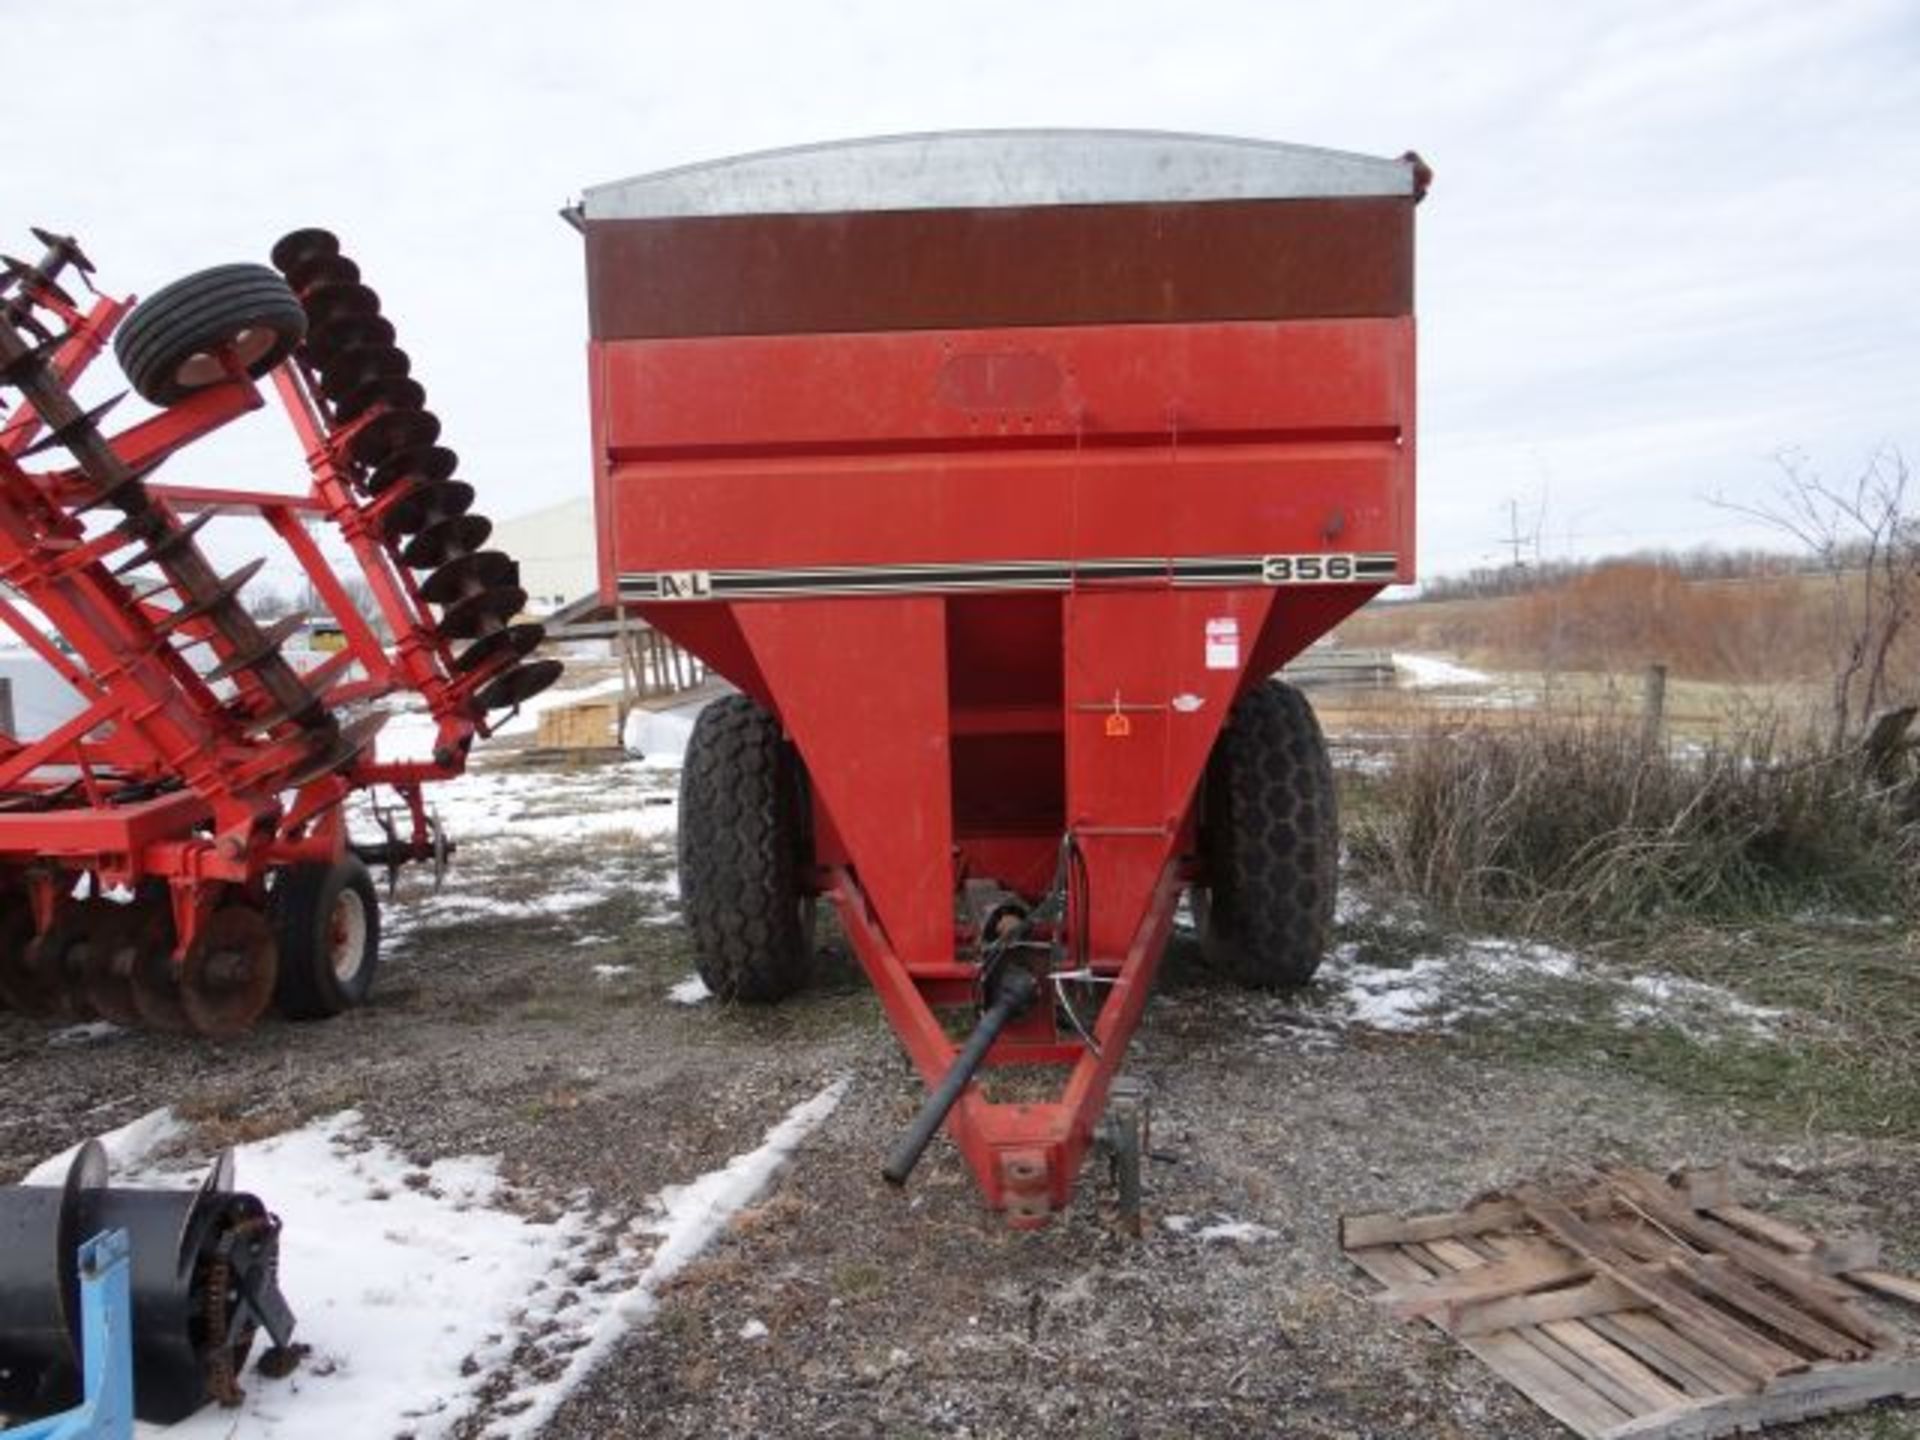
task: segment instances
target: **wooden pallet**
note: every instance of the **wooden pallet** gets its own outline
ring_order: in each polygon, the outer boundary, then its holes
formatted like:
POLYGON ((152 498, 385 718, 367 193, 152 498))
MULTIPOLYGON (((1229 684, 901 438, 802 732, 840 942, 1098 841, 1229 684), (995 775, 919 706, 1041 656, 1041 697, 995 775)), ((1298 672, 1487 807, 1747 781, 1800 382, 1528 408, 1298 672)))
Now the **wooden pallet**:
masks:
POLYGON ((1867 1303, 1869 1297, 1920 1307, 1920 1281, 1879 1269, 1878 1245, 1865 1238, 1826 1241, 1735 1202, 1723 1171, 1695 1172, 1665 1180, 1643 1171, 1613 1168, 1572 1186, 1520 1186, 1455 1213, 1410 1217, 1371 1215, 1344 1219, 1341 1244, 1356 1264, 1388 1287, 1380 1301, 1399 1319, 1423 1318, 1445 1331, 1533 1401, 1582 1436, 1699 1440, 1850 1409, 1891 1398, 1920 1398, 1920 1353, 1867 1303))

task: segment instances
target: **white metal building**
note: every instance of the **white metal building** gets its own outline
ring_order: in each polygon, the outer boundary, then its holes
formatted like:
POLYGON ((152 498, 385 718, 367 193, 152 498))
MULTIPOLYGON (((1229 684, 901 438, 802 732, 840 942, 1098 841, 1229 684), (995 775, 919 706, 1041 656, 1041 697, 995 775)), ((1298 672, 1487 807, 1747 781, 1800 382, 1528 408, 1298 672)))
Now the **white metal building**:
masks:
POLYGON ((544 615, 593 591, 597 585, 593 507, 590 497, 580 496, 516 517, 496 520, 492 545, 509 553, 520 563, 521 583, 529 595, 529 611, 544 615))

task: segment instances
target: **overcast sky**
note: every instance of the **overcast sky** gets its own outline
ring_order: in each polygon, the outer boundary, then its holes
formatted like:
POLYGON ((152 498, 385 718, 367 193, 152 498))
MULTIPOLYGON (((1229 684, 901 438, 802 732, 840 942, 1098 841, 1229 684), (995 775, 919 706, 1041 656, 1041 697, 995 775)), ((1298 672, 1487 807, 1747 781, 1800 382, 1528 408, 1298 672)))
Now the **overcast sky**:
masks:
MULTIPOLYGON (((589 489, 580 244, 555 213, 589 183, 749 150, 873 133, 984 126, 1124 126, 1247 135, 1388 155, 1418 148, 1438 173, 1420 216, 1421 567, 1435 573, 1493 560, 1512 498, 1551 555, 1753 539, 1706 497, 1759 497, 1786 446, 1841 476, 1886 442, 1920 459, 1920 12, 1915 0, 1621 0, 1617 3, 992 3, 315 3, 5 2, 7 159, 0 249, 30 252, 29 222, 77 232, 112 288, 145 292, 204 264, 257 257, 296 224, 334 228, 381 296, 486 509, 507 516, 589 489)), ((300 476, 288 431, 269 415, 175 461, 168 479, 263 485, 300 476)))

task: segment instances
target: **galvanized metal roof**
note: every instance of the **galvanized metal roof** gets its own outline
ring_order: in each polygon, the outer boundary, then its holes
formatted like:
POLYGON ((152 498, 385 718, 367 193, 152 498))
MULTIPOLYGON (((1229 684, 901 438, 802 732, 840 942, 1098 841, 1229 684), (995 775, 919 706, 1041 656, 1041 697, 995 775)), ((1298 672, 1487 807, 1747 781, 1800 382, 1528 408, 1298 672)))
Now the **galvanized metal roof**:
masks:
POLYGON ((586 189, 581 208, 586 221, 701 216, 1192 201, 1414 195, 1416 183, 1414 162, 1260 140, 1133 130, 1038 129, 961 131, 881 136, 760 152, 654 172, 586 189))

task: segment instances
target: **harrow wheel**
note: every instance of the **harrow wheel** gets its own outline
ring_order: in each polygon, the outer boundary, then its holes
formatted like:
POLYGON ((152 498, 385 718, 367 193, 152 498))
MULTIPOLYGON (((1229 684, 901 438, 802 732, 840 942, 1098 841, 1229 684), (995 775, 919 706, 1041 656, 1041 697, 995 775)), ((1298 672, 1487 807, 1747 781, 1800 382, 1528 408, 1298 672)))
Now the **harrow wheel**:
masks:
POLYGON ((1335 907, 1339 840, 1334 777, 1323 735, 1308 700, 1293 686, 1271 681, 1253 687, 1235 704, 1215 746, 1206 772, 1201 840, 1208 888, 1192 892, 1207 960, 1245 986, 1267 989, 1302 987, 1314 977, 1330 941, 1335 907))
POLYGON ((804 988, 812 970, 814 900, 803 888, 802 877, 809 858, 804 772, 796 750, 784 737, 777 719, 745 695, 728 695, 702 710, 689 740, 682 773, 679 860, 683 905, 701 979, 720 999, 772 1004, 804 988))
POLYGON ((251 377, 263 375, 289 356, 306 333, 306 313, 281 276, 269 268, 254 264, 229 264, 197 272, 160 289, 133 310, 115 336, 114 351, 134 391, 155 405, 172 405, 226 377, 228 350, 251 377))
POLYGON ((308 863, 288 867, 277 874, 268 905, 280 958, 277 998, 282 1012, 293 1021, 329 1018, 366 1003, 377 972, 380 922, 377 892, 365 864, 349 855, 334 864, 308 863))
POLYGON ((180 998, 187 1021, 197 1033, 216 1039, 232 1038, 251 1028, 273 1001, 278 971, 277 950, 272 928, 264 915, 246 905, 226 905, 212 912, 183 959, 180 971, 180 998))

